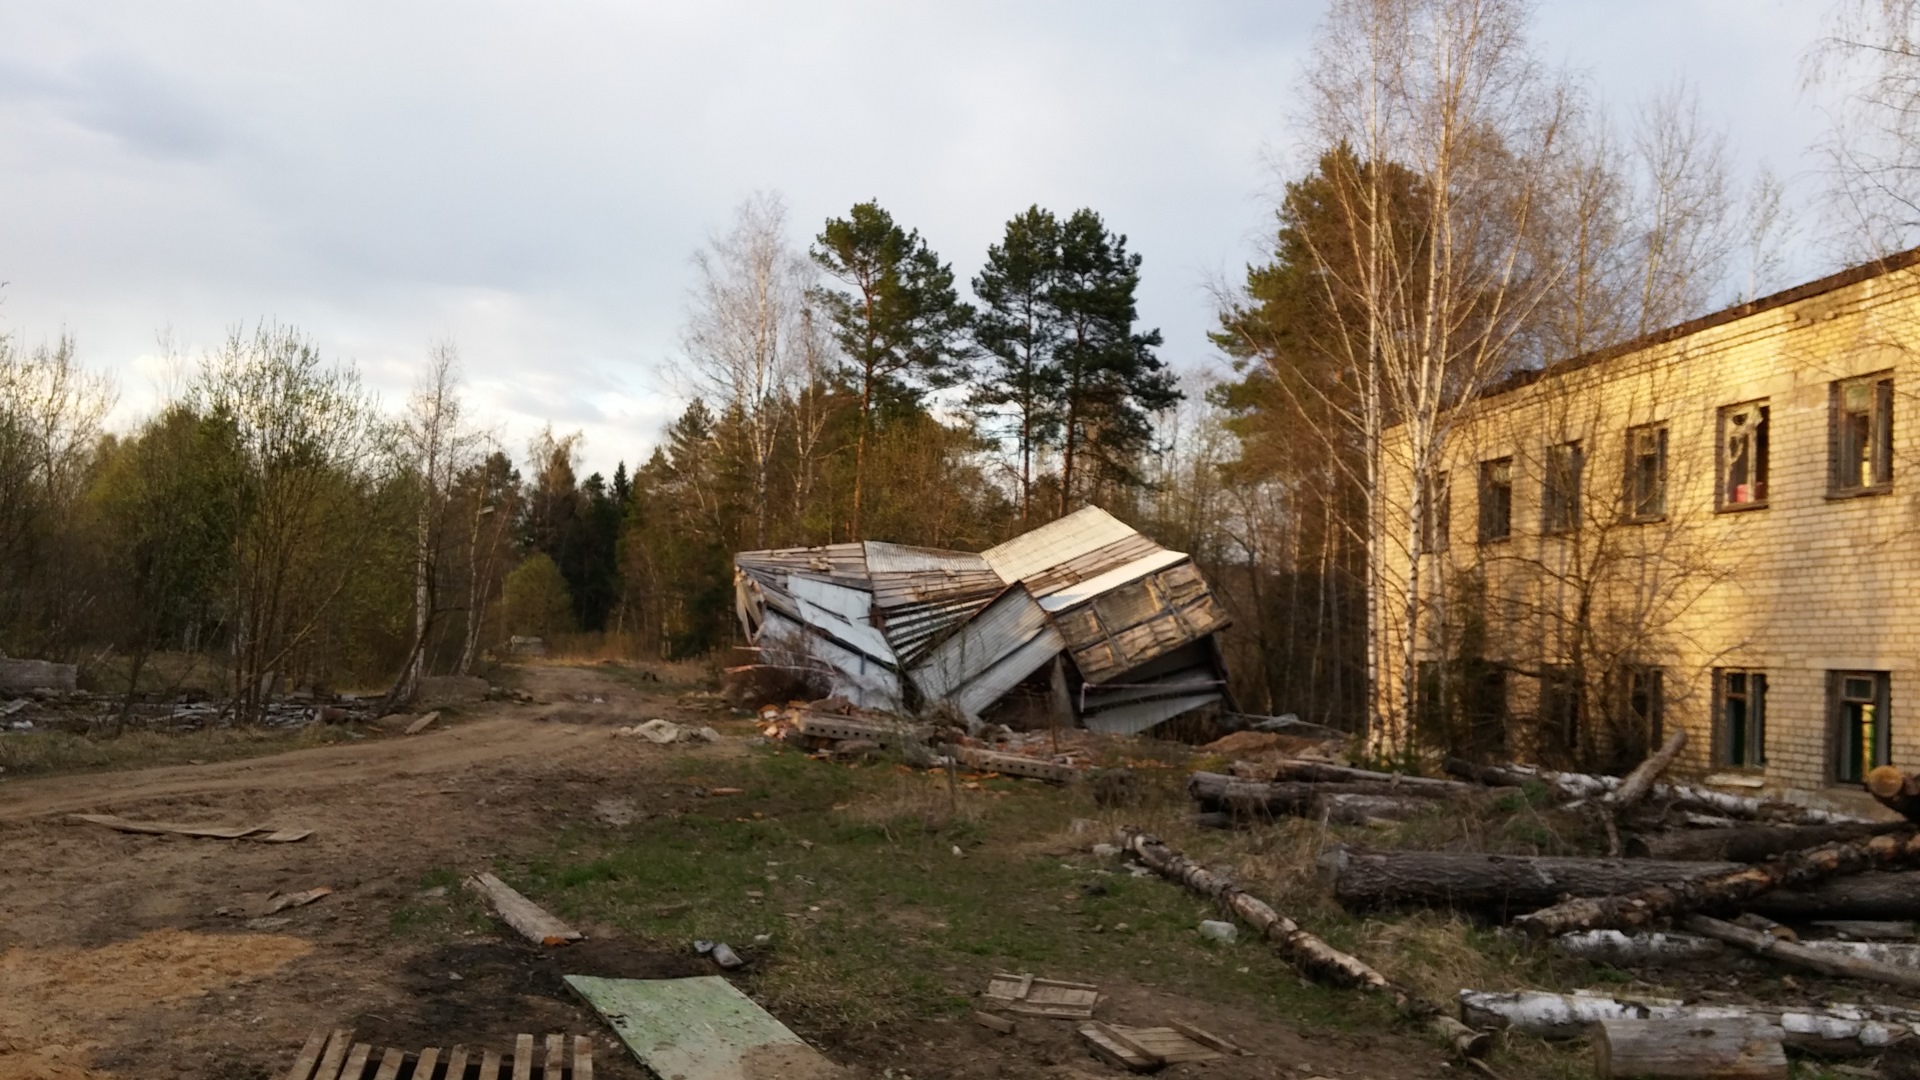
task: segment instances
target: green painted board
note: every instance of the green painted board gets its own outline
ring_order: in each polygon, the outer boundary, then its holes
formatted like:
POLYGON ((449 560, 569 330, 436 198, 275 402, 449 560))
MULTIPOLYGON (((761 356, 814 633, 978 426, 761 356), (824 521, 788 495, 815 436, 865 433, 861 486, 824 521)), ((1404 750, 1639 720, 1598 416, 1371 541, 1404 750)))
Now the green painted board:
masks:
POLYGON ((843 1076, 840 1070, 726 980, 717 976, 653 980, 619 979, 569 975, 564 978, 573 991, 606 1020, 638 1060, 663 1080, 823 1080, 843 1076))

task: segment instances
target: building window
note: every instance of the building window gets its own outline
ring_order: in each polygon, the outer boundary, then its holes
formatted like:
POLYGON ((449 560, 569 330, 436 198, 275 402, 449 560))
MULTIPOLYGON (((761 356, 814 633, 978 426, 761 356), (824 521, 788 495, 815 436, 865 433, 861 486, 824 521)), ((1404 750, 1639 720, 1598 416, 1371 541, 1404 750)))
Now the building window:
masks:
POLYGON ((1833 383, 1831 391, 1831 440, 1832 452, 1831 489, 1834 494, 1851 494, 1885 489, 1891 484, 1892 456, 1893 384, 1891 377, 1883 374, 1833 383))
POLYGON ((1889 677, 1887 672, 1850 672, 1829 673, 1829 692, 1833 705, 1834 780, 1843 783, 1861 783, 1869 770, 1890 762, 1890 736, 1888 710, 1889 677))
POLYGON ((1543 665, 1541 669, 1539 705, 1544 737, 1557 741, 1560 748, 1569 754, 1578 748, 1581 723, 1581 690, 1575 668, 1567 665, 1543 665))
POLYGON ((1578 528, 1580 517, 1580 495, 1583 455, 1579 441, 1572 441, 1548 447, 1542 497, 1543 532, 1550 535, 1573 532, 1578 528))
POLYGON ((1717 716, 1715 735, 1718 765, 1735 768, 1759 768, 1765 765, 1765 712, 1766 676, 1762 672, 1737 669, 1715 669, 1715 708, 1717 716))
POLYGON ((1627 496, 1626 511, 1629 518, 1635 521, 1655 521, 1665 516, 1667 439, 1668 433, 1665 423, 1630 428, 1626 437, 1627 454, 1624 490, 1627 496))
POLYGON ((1479 482, 1479 538, 1482 543, 1506 540, 1511 536, 1512 486, 1512 459, 1508 457, 1481 463, 1479 482))
POLYGON ((1722 408, 1719 414, 1720 481, 1717 493, 1717 505, 1722 509, 1739 509, 1764 506, 1767 500, 1770 406, 1763 401, 1722 408))
POLYGON ((1451 493, 1447 473, 1442 470, 1430 474, 1421 486, 1421 552, 1435 553, 1447 550, 1451 526, 1451 493))

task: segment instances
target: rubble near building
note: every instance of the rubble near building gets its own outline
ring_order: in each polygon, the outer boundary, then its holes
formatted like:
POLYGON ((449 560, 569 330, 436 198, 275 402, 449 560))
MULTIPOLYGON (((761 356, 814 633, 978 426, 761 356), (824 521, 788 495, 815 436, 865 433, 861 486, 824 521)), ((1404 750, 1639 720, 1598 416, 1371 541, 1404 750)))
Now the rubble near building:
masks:
POLYGON ((837 695, 862 708, 907 712, 944 702, 973 725, 987 720, 1076 725, 1111 734, 1134 734, 1199 708, 1230 705, 1223 661, 1215 636, 1230 620, 1187 554, 1168 550, 1098 508, 1091 506, 977 554, 865 541, 814 547, 743 552, 735 555, 737 611, 746 635, 766 663, 819 669, 837 695))

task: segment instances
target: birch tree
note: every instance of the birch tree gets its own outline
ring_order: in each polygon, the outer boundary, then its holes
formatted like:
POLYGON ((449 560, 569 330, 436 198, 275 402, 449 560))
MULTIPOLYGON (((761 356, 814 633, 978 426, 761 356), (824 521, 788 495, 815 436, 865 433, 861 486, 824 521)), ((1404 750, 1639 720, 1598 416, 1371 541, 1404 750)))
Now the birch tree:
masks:
POLYGON ((1355 167, 1333 178, 1332 205, 1341 220, 1340 250, 1317 248, 1311 252, 1332 305, 1353 315, 1331 321, 1322 348, 1339 360, 1342 381, 1357 388, 1354 403, 1340 408, 1340 422, 1358 431, 1365 454, 1360 469, 1368 521, 1370 748, 1381 756, 1410 752, 1422 590, 1421 563, 1409 550, 1399 579, 1388 573, 1385 543, 1410 543, 1424 532, 1422 499, 1391 499, 1382 480, 1385 453, 1399 472, 1418 478, 1431 476, 1452 436, 1451 406, 1481 391, 1516 363, 1522 333, 1558 274, 1527 242, 1538 216, 1549 212, 1552 166, 1568 118, 1567 92, 1540 72, 1525 47, 1526 5, 1518 0, 1336 0, 1318 35, 1307 81, 1313 137, 1320 147, 1349 147, 1355 167), (1387 163, 1412 175, 1416 196, 1411 207, 1393 206, 1387 163), (1389 423, 1400 433, 1389 449, 1382 437, 1389 423))

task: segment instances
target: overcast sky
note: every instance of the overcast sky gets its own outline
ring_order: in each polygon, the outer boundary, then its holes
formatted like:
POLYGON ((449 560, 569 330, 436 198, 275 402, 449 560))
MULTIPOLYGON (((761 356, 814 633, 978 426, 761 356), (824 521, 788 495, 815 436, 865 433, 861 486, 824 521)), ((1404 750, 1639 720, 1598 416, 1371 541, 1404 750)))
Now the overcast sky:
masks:
MULTIPOLYGON (((272 318, 308 331, 329 356, 358 363, 370 387, 397 403, 434 340, 458 342, 473 408, 518 452, 541 423, 583 431, 592 468, 643 458, 677 404, 660 373, 676 352, 692 253, 757 188, 786 197, 799 243, 859 199, 876 198, 969 278, 1009 217, 1029 205, 1097 209, 1144 257, 1141 314, 1167 336, 1163 355, 1182 369, 1210 365, 1208 281, 1257 256, 1278 162, 1296 158, 1293 90, 1321 3, 597 3, 84 3, 12 0, 0 11, 0 321, 28 344, 71 330, 86 364, 118 376, 122 427, 151 410, 166 382, 157 337, 197 356, 234 325, 272 318)), ((1799 57, 1820 28, 1823 0, 1559 0, 1542 5, 1535 38, 1545 60, 1584 72, 1612 106, 1622 109, 1676 78, 1689 79, 1745 164, 1767 159, 1804 201, 1816 186, 1807 147, 1823 130, 1819 110, 1799 92, 1799 57)))

